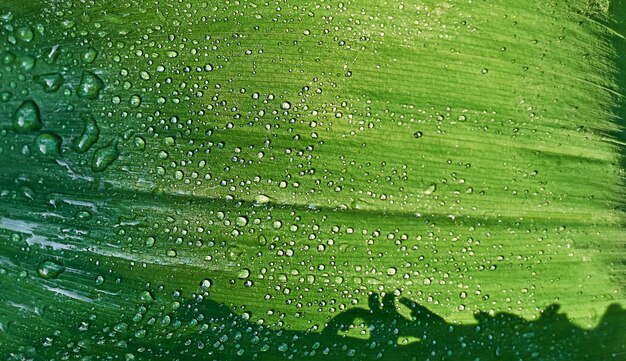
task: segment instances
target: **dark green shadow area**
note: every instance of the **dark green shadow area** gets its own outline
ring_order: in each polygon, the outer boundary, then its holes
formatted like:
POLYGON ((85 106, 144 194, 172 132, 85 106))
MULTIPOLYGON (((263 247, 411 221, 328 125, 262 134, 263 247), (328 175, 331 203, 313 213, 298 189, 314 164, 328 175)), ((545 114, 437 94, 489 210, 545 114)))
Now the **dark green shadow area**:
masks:
MULTIPOLYGON (((536 320, 527 320, 510 313, 476 313, 474 324, 453 324, 426 308, 406 298, 397 299, 392 293, 381 298, 375 293, 369 297, 369 308, 352 308, 335 316, 322 331, 300 331, 278 330, 249 321, 249 317, 238 315, 226 306, 206 298, 182 304, 168 328, 177 328, 170 339, 163 327, 148 339, 128 338, 127 350, 139 350, 132 353, 131 360, 389 360, 456 360, 460 361, 493 360, 540 360, 545 361, 626 360, 626 310, 617 304, 609 306, 596 328, 584 329, 570 322, 566 314, 558 312, 559 304, 549 305, 536 320), (367 340, 346 336, 344 332, 356 326, 367 328, 367 340), (411 310, 410 318, 403 317, 398 311, 398 302, 411 310), (403 345, 397 342, 403 339, 412 340, 403 345)), ((126 330, 117 330, 123 338, 126 330)), ((23 360, 16 355, 11 360, 23 360)))

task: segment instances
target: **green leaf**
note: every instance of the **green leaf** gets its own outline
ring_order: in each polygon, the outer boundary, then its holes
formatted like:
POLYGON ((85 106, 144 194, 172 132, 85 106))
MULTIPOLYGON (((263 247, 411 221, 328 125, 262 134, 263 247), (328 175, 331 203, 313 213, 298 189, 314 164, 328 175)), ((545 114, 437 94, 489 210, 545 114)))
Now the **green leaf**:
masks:
POLYGON ((625 62, 626 4, 622 1, 554 1, 342 2, 201 2, 5 0, 0 5, 0 356, 10 360, 280 360, 284 359, 417 360, 626 360, 626 313, 623 168, 625 62))

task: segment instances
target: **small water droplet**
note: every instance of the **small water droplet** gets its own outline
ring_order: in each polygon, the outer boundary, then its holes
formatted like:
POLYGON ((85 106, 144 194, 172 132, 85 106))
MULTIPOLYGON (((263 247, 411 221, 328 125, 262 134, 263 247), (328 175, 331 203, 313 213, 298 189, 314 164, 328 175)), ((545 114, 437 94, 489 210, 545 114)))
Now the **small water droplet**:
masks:
POLYGON ((281 108, 284 110, 289 110, 291 107, 291 103, 286 101, 281 104, 281 108))
POLYGON ((6 102, 10 101, 12 97, 12 93, 8 91, 3 91, 1 92, 0 93, 0 101, 2 102, 6 102))

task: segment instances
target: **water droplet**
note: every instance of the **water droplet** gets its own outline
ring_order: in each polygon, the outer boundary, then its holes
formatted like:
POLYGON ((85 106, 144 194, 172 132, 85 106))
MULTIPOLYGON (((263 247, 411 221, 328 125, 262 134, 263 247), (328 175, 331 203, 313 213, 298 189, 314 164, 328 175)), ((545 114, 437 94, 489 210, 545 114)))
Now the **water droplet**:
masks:
POLYGON ((60 44, 59 46, 58 44, 51 47, 46 50, 47 53, 45 57, 46 61, 46 62, 51 63, 55 62, 58 58, 60 54, 60 44))
POLYGON ((96 59, 98 55, 98 51, 92 48, 89 48, 88 50, 81 54, 81 58, 83 62, 88 63, 92 63, 96 59))
POLYGON ((141 99, 138 95, 134 95, 130 97, 129 103, 131 107, 138 107, 141 103, 141 99))
POLYGON ((46 157, 50 157, 55 158, 60 156, 61 150, 61 145, 62 141, 61 137, 53 133, 44 133, 37 136, 34 141, 35 147, 39 152, 41 154, 46 157))
POLYGON ((76 152, 81 154, 87 152, 91 147, 94 144, 98 141, 99 137, 100 131, 95 120, 91 115, 87 114, 81 114, 81 118, 84 122, 84 126, 83 131, 80 137, 74 139, 72 149, 76 152))
POLYGON ((242 268, 238 273, 237 277, 240 279, 245 279, 249 277, 250 275, 250 270, 246 268, 242 268))
POLYGON ((16 132, 26 132, 39 130, 43 128, 43 124, 41 120, 41 117, 39 108, 35 102, 31 100, 25 100, 16 111, 13 116, 13 126, 16 132))
POLYGON ((140 149, 140 150, 145 148, 145 141, 142 137, 138 136, 136 136, 133 140, 133 144, 136 149, 140 149))
POLYGON ((10 52, 7 52, 3 54, 1 60, 3 65, 8 65, 12 64, 15 60, 16 58, 15 54, 14 54, 10 52))
POLYGON ((43 87, 44 92, 48 93, 52 93, 58 91, 60 87, 64 84, 64 80, 63 76, 59 73, 49 73, 47 74, 40 75, 32 77, 34 78, 32 79, 43 87))
POLYGON ((284 110, 289 110, 291 107, 291 103, 286 101, 281 104, 281 108, 284 110))
POLYGON ((260 204, 265 204, 271 201, 271 198, 268 196, 263 194, 259 194, 255 196, 255 203, 260 204))
POLYGON ((414 133, 414 137, 417 139, 421 138, 423 135, 424 134, 420 131, 418 131, 414 133))
POLYGON ((93 172, 102 172, 108 168, 119 156, 119 152, 117 148, 118 140, 114 140, 104 147, 100 148, 95 151, 92 159, 91 166, 93 172))
POLYGON ((20 70, 25 71, 29 71, 33 69, 35 67, 36 63, 36 58, 26 55, 28 56, 22 56, 17 59, 17 66, 20 70))
POLYGON ((102 79, 95 74, 89 71, 84 71, 82 75, 80 83, 77 90, 77 95, 80 97, 90 99, 97 99, 101 90, 103 89, 105 85, 102 79))
POLYGON ((154 297, 153 296, 149 291, 145 290, 145 291, 140 292, 139 297, 140 302, 146 303, 150 303, 154 301, 154 297))
POLYGON ((40 263, 37 269, 38 275, 42 278, 48 279, 52 279, 57 277, 65 270, 64 266, 56 262, 49 260, 47 260, 40 263))
POLYGON ((116 332, 124 332, 128 330, 128 324, 123 322, 120 322, 113 327, 116 332))
POLYGON ((25 42, 30 42, 34 38, 34 34, 32 30, 28 27, 22 27, 24 28, 19 28, 16 32, 16 34, 17 38, 25 42))
POLYGON ((8 91, 4 91, 0 92, 0 101, 3 102, 8 102, 12 97, 12 93, 8 91))
POLYGON ((236 219, 236 225, 240 227, 243 227, 247 225, 248 221, 248 219, 244 216, 238 216, 236 219))
POLYGON ((83 210, 76 213, 76 219, 83 221, 86 221, 91 219, 92 218, 92 214, 88 211, 83 210))
POLYGON ((200 284, 200 288, 204 290, 208 290, 212 285, 212 281, 209 279, 203 279, 200 284))
POLYGON ((430 195, 434 193, 436 191, 437 187, 435 183, 433 183, 427 187, 423 192, 424 195, 430 195))

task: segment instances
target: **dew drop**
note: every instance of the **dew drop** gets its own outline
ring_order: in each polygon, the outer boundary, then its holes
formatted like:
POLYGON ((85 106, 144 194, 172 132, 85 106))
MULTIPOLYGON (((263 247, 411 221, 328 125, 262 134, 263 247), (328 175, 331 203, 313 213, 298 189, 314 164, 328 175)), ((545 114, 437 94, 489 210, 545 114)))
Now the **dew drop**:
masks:
POLYGON ((1 92, 0 93, 0 101, 2 102, 6 102, 10 101, 12 97, 12 93, 8 91, 3 91, 1 92))
POLYGON ((25 71, 29 71, 33 69, 35 67, 36 63, 36 58, 26 55, 28 56, 23 56, 18 58, 17 61, 17 65, 20 70, 25 71))
POLYGON ((138 95, 134 95, 130 97, 129 103, 131 107, 136 107, 140 106, 142 101, 140 97, 138 95))
POLYGON ((145 290, 141 292, 140 291, 139 298, 140 302, 146 303, 150 303, 154 301, 154 297, 153 296, 149 291, 145 290))
POLYGON ((263 194, 259 194, 255 196, 255 203, 260 204, 265 204, 270 202, 271 200, 272 199, 268 196, 263 194))
POLYGON ((433 183, 427 187, 423 192, 424 195, 430 195, 434 193, 436 191, 437 187, 435 183, 433 183))
POLYGON ((133 144, 136 149, 140 149, 141 150, 145 148, 145 141, 142 137, 138 136, 136 136, 133 140, 133 144))
POLYGON ((61 145, 62 141, 61 137, 53 133, 44 133, 37 136, 34 141, 35 147, 39 152, 41 154, 46 157, 59 157, 61 152, 61 145))
POLYGON ((249 277, 250 275, 250 270, 246 268, 242 268, 238 273, 237 277, 240 279, 245 279, 249 277))
POLYGON ((33 40, 34 36, 34 34, 30 27, 24 27, 19 29, 18 29, 16 33, 17 38, 25 42, 29 42, 33 40))
POLYGON ((96 59, 98 55, 98 51, 92 48, 89 48, 88 50, 81 54, 81 60, 85 63, 92 63, 96 59))
POLYGON ((243 216, 239 216, 236 218, 236 222, 235 222, 237 226, 242 227, 246 226, 248 222, 248 219, 245 217, 243 216))
POLYGON ((44 92, 49 93, 53 93, 59 90, 62 85, 64 84, 64 80, 63 76, 59 73, 47 73, 49 74, 38 75, 33 77, 34 81, 39 84, 43 87, 44 92))
POLYGON ((48 279, 52 279, 57 277, 65 270, 64 266, 56 262, 49 260, 47 260, 40 263, 37 269, 38 275, 42 278, 48 279))
POLYGON ((118 140, 114 140, 104 147, 97 149, 94 153, 91 164, 92 171, 97 173, 105 171, 119 156, 119 152, 117 148, 118 140))
POLYGON ((99 137, 100 131, 95 120, 91 115, 87 114, 81 114, 81 118, 84 122, 84 126, 83 131, 80 137, 74 139, 72 149, 76 152, 81 154, 87 152, 91 147, 94 144, 98 141, 99 137))
POLYGON ((89 71, 84 71, 82 75, 80 83, 77 90, 77 95, 80 97, 90 99, 97 99, 100 92, 105 86, 103 81, 100 77, 93 73, 89 71))
POLYGON ((212 281, 209 279, 203 279, 200 284, 200 288, 204 290, 208 290, 212 285, 212 281))
POLYGON ((25 100, 15 112, 13 116, 13 126, 16 132, 26 132, 39 130, 43 128, 43 124, 41 118, 40 111, 38 105, 34 101, 30 100, 25 100))

